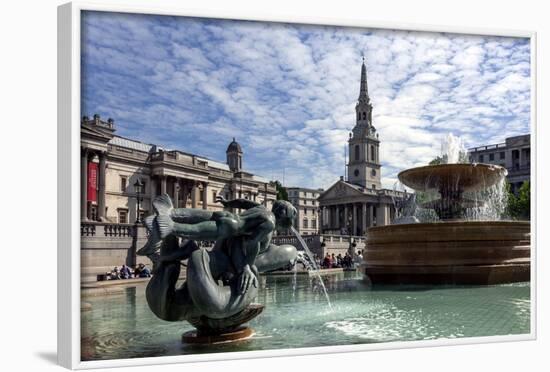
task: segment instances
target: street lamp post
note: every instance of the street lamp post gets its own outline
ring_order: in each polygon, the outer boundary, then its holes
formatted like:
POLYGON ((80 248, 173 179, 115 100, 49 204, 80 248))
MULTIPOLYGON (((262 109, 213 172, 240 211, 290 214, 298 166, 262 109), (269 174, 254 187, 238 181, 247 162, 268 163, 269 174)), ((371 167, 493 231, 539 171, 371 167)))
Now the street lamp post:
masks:
POLYGON ((140 215, 140 204, 143 200, 142 196, 143 192, 143 185, 142 181, 138 178, 136 182, 134 184, 134 190, 136 194, 137 208, 137 212, 136 219, 135 223, 137 224, 141 222, 140 215))

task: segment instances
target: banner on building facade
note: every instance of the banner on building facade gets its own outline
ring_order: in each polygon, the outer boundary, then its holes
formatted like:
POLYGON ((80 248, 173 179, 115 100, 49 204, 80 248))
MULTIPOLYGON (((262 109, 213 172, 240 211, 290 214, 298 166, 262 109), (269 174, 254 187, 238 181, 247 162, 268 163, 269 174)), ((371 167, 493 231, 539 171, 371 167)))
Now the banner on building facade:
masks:
POLYGON ((88 167, 87 200, 93 202, 97 202, 97 196, 98 174, 98 164, 93 162, 88 162, 88 167))

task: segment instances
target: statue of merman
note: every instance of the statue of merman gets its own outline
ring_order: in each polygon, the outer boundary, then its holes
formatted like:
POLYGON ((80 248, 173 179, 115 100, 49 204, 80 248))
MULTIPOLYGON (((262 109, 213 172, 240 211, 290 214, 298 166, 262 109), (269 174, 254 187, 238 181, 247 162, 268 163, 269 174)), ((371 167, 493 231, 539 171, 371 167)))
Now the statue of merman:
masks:
POLYGON ((243 210, 240 214, 225 211, 213 211, 185 208, 174 208, 168 195, 164 194, 152 201, 155 214, 146 218, 145 223, 149 233, 148 242, 137 254, 149 256, 155 264, 152 278, 147 287, 146 296, 150 308, 159 318, 170 321, 187 320, 197 327, 200 334, 211 334, 234 328, 256 316, 262 309, 250 312, 250 305, 257 294, 259 273, 285 267, 294 263, 298 257, 296 247, 289 245, 278 246, 271 243, 273 231, 277 228, 290 228, 296 216, 296 210, 289 202, 277 200, 270 211, 263 205, 247 199, 226 200, 220 196, 215 199, 227 208, 243 210), (186 281, 178 288, 174 287, 179 276, 181 261, 188 259, 186 281), (211 251, 198 247, 194 240, 216 240, 214 247, 211 251))

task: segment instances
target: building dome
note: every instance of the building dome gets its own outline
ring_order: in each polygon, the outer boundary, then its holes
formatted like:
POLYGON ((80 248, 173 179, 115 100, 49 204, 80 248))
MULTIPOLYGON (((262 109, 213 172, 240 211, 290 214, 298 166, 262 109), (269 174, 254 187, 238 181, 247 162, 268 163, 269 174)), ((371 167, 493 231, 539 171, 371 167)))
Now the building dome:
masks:
POLYGON ((233 140, 229 145, 226 151, 227 153, 232 152, 237 152, 242 153, 242 150, 240 144, 237 142, 236 141, 234 137, 233 140))

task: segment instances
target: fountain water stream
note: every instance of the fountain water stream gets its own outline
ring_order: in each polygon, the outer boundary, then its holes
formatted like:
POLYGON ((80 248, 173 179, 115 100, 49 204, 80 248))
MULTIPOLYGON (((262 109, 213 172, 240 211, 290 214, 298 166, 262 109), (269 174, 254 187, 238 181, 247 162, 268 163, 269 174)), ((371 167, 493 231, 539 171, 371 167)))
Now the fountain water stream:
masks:
POLYGON ((291 230, 300 243, 305 252, 309 258, 309 260, 305 260, 303 261, 306 266, 307 267, 311 268, 310 272, 313 272, 319 281, 321 287, 326 299, 330 309, 332 310, 332 306, 330 300, 326 287, 319 272, 319 267, 315 261, 314 256, 308 247, 307 244, 297 230, 293 227, 291 227, 291 230))

